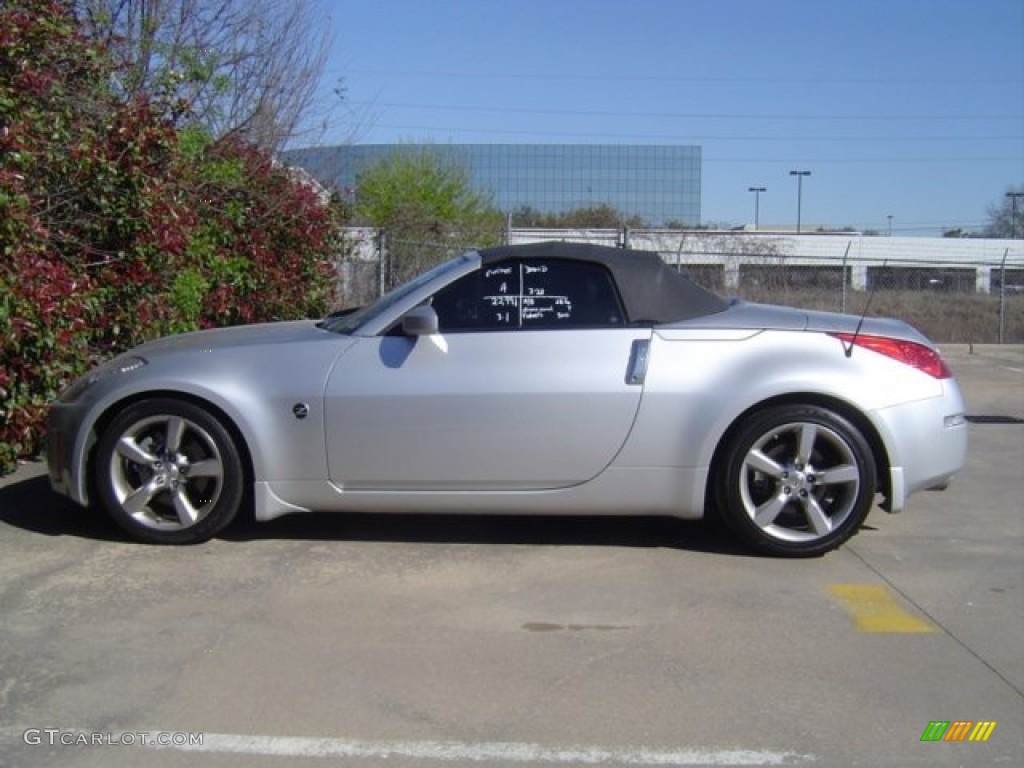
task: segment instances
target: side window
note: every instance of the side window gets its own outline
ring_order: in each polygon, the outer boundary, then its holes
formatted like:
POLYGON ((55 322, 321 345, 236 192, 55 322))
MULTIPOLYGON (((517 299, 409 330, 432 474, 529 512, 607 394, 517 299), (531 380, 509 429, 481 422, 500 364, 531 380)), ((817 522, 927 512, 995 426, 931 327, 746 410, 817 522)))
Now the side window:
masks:
POLYGON ((431 303, 438 315, 441 331, 473 331, 593 328, 624 326, 624 314, 611 276, 602 265, 589 262, 552 259, 514 260, 486 265, 438 292, 431 303))

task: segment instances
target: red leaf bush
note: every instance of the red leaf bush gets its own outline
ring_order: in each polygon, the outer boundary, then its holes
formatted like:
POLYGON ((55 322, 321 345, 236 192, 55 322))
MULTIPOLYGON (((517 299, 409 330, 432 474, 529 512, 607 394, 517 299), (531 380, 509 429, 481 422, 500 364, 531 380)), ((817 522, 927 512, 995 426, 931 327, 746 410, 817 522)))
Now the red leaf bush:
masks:
POLYGON ((184 124, 181 105, 161 105, 145 98, 122 101, 108 87, 117 66, 101 46, 83 34, 67 3, 54 0, 7 0, 0 9, 0 420, 0 472, 11 470, 17 458, 39 453, 47 408, 64 386, 95 363, 151 337, 199 328, 321 315, 333 302, 334 277, 330 264, 338 245, 339 209, 324 202, 260 150, 232 139, 212 140, 200 126, 184 124))

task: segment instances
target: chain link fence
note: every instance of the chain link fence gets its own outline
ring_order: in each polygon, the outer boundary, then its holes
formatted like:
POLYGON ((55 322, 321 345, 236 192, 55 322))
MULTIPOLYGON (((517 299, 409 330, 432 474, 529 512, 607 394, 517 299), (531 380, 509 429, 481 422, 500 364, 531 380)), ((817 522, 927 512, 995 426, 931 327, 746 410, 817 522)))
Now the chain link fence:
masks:
MULTIPOLYGON (((949 243, 923 238, 874 238, 831 236, 758 235, 630 230, 551 230, 517 229, 506 232, 506 242, 523 244, 543 240, 561 240, 658 251, 665 261, 721 296, 736 296, 748 301, 783 304, 807 309, 893 317, 909 322, 938 343, 1024 343, 1024 244, 1013 241, 987 241, 988 249, 977 243, 949 243)), ((481 246, 465 238, 449 237, 439 241, 402 239, 374 229, 347 230, 345 254, 338 264, 340 304, 358 307, 442 261, 481 246)))
MULTIPOLYGON (((807 309, 900 318, 919 329, 933 340, 944 343, 1024 343, 1024 260, 990 259, 923 258, 907 256, 894 247, 889 256, 853 254, 849 241, 842 256, 805 255, 783 247, 774 248, 769 240, 734 239, 733 247, 726 250, 676 250, 674 262, 697 282, 723 295, 734 295, 749 301, 784 304, 807 309)), ((662 252, 671 263, 672 257, 662 252)))
MULTIPOLYGON (((857 264, 838 265, 808 264, 782 257, 775 259, 758 256, 756 263, 740 263, 730 276, 724 263, 682 262, 677 266, 695 281, 722 295, 737 296, 748 301, 783 304, 808 309, 900 318, 915 326, 935 341, 949 343, 1024 343, 1024 269, 990 267, 988 290, 978 291, 977 265, 959 266, 946 263, 923 263, 915 265, 857 264)), ((734 254, 701 254, 705 257, 735 258, 734 254)))
POLYGON ((336 265, 338 276, 338 308, 361 306, 369 303, 393 288, 424 272, 435 265, 482 246, 466 238, 455 236, 436 240, 414 239, 394 235, 384 230, 368 228, 351 228, 345 231, 343 252, 336 265))

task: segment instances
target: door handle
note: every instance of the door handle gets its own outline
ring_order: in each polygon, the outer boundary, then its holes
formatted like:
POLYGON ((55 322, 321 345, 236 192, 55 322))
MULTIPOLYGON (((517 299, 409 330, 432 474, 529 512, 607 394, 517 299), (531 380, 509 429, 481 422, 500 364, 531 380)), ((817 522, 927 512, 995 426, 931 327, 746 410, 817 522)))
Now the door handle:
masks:
POLYGON ((632 344, 625 382, 629 385, 643 385, 646 376, 648 364, 650 344, 650 339, 642 339, 638 340, 634 340, 632 344))

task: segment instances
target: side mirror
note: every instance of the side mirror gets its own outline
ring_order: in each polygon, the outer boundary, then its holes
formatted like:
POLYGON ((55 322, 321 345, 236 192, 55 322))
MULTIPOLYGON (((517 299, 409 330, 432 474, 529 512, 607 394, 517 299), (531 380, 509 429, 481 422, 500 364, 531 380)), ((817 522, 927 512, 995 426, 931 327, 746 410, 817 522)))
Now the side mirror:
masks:
POLYGON ((414 308, 403 316, 401 326, 404 334, 413 337, 433 335, 439 333, 439 323, 436 311, 428 305, 422 305, 414 308))

